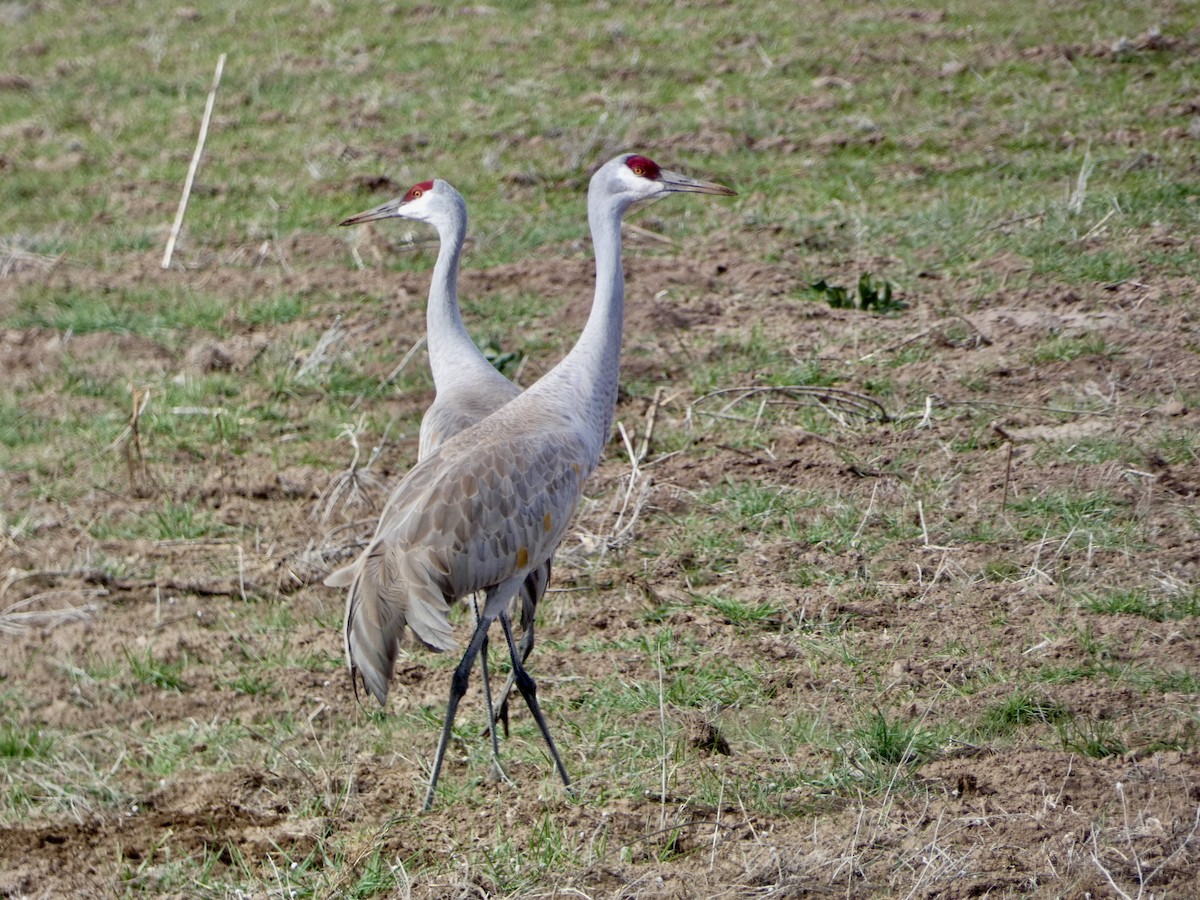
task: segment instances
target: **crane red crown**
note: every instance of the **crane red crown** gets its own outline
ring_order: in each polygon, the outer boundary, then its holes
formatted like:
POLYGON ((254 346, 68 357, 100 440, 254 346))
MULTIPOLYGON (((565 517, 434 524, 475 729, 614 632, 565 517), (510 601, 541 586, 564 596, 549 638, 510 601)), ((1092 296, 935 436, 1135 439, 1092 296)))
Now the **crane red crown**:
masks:
POLYGON ((434 182, 431 179, 412 186, 403 198, 403 202, 407 203, 419 198, 426 192, 433 189, 434 182))
POLYGON ((638 155, 632 155, 626 161, 626 165, 636 176, 643 177, 651 180, 655 180, 659 177, 660 171, 660 167, 652 160, 644 156, 638 155))

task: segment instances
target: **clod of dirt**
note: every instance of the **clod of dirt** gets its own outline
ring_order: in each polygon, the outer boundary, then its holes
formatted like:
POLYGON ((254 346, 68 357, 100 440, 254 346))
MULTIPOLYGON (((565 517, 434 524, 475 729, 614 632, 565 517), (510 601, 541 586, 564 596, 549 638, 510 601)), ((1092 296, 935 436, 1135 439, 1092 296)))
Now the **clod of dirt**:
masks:
POLYGON ((688 733, 688 741, 690 746, 708 755, 716 754, 727 756, 732 754, 731 747, 726 739, 714 724, 706 720, 698 720, 689 724, 688 733))

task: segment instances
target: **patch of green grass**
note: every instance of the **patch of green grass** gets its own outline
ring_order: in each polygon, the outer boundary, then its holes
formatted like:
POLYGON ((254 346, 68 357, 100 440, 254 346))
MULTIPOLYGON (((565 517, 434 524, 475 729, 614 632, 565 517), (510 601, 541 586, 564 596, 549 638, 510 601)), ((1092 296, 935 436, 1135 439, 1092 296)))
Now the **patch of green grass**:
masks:
POLYGON ((158 291, 147 289, 131 289, 119 294, 85 292, 79 289, 63 291, 35 285, 21 296, 15 313, 3 321, 8 327, 23 328, 39 327, 78 334, 105 332, 160 338, 194 330, 214 334, 222 333, 221 323, 226 313, 225 300, 217 296, 181 289, 158 291))
MULTIPOLYGON (((984 567, 984 576, 990 581, 1005 583, 1018 580, 1026 570, 1016 561, 1002 558, 988 561, 984 567)), ((986 541, 987 538, 980 538, 986 541)))
POLYGON ((1042 666, 1036 672, 1036 680, 1041 683, 1050 685, 1063 684, 1069 684, 1095 677, 1098 668, 1088 662, 1087 664, 1071 664, 1059 666, 1042 666))
POLYGON ((224 528, 214 517, 211 511, 200 509, 195 501, 175 502, 171 501, 146 512, 122 515, 115 513, 99 518, 89 530, 93 537, 99 540, 109 539, 196 540, 219 534, 224 528))
POLYGON ((1130 549, 1134 538, 1127 505, 1104 490, 1086 491, 1055 487, 1037 494, 1018 498, 1010 502, 1008 509, 1023 521, 1022 536, 1028 540, 1039 540, 1048 535, 1054 539, 1066 534, 1073 534, 1103 548, 1130 549))
POLYGON ((180 693, 185 692, 191 688, 182 676, 188 665, 186 653, 178 659, 172 660, 156 657, 151 648, 139 651, 126 649, 124 653, 130 674, 134 681, 158 690, 180 693))
POLYGON ((1132 615, 1155 621, 1165 621, 1200 616, 1200 591, 1192 591, 1182 594, 1174 594, 1162 597, 1154 597, 1145 589, 1136 588, 1116 591, 1086 597, 1081 604, 1082 608, 1094 613, 1117 615, 1132 615))
POLYGON ((1163 693, 1200 694, 1200 673, 1185 669, 1174 669, 1172 670, 1151 670, 1147 673, 1146 680, 1153 689, 1163 693))
POLYGON ((889 718, 886 713, 876 710, 865 718, 864 722, 849 733, 853 746, 872 762, 893 766, 916 766, 930 757, 938 746, 938 739, 935 733, 925 728, 920 721, 912 722, 889 718))
POLYGON ((230 688, 240 694, 251 696, 261 696, 268 697, 277 695, 278 691, 273 682, 269 679, 261 675, 252 673, 241 673, 228 683, 230 688))
POLYGON ((369 898, 392 893, 401 895, 411 886, 403 866, 398 858, 390 862, 381 849, 375 849, 357 872, 357 877, 346 891, 345 896, 349 898, 369 898))
MULTIPOLYGON (((492 295, 474 296, 463 293, 460 300, 463 318, 473 332, 483 329, 480 333, 474 335, 479 346, 503 347, 525 332, 557 315, 565 298, 524 291, 504 291, 492 295)), ((534 344, 538 354, 553 348, 534 344)))
POLYGON ((240 314, 241 319, 248 324, 255 326, 284 325, 302 317, 308 312, 309 306, 304 297, 296 293, 281 293, 265 299, 257 299, 245 303, 240 314))
POLYGON ((739 626, 754 626, 762 628, 778 628, 781 622, 782 605, 776 601, 751 602, 717 595, 699 594, 692 596, 697 603, 710 607, 726 619, 728 623, 739 626))
POLYGON ((674 666, 668 673, 668 682, 666 688, 666 701, 675 706, 698 708, 714 705, 720 708, 744 706, 769 695, 766 690, 762 672, 756 669, 752 670, 721 658, 705 659, 701 657, 694 663, 674 666))
POLYGON ((1087 717, 1071 716, 1056 722, 1056 729, 1063 749, 1086 756, 1099 759, 1125 754, 1129 749, 1119 733, 1117 725, 1112 721, 1087 717))
POLYGON ((909 540, 920 536, 920 525, 906 520, 897 509, 873 507, 867 498, 862 501, 827 497, 825 503, 814 510, 807 516, 802 539, 811 545, 820 545, 832 553, 861 548, 865 552, 875 552, 894 540, 909 540))
POLYGON ((1142 455, 1139 449, 1128 441, 1116 438, 1094 437, 1063 441, 1056 441, 1038 445, 1032 459, 1033 463, 1041 463, 1047 458, 1085 464, 1097 464, 1114 461, 1138 462, 1142 455))
POLYGON ((1036 365, 1051 362, 1069 362, 1085 356, 1097 356, 1105 358, 1112 358, 1119 354, 1120 350, 1109 346, 1107 335, 1102 332, 1091 332, 1083 335, 1057 335, 1038 344, 1031 352, 1031 361, 1036 365))
POLYGON ((1155 440, 1155 449, 1161 454, 1163 461, 1169 464, 1194 463, 1200 460, 1200 433, 1189 430, 1174 431, 1160 435, 1155 440))
POLYGON ((689 367, 691 387, 695 395, 702 396, 712 391, 751 384, 751 373, 786 370, 792 371, 793 364, 784 342, 780 336, 770 334, 757 323, 753 321, 748 329, 743 331, 731 331, 718 334, 700 362, 689 367))
POLYGON ((41 729, 21 726, 5 722, 0 728, 0 760, 51 759, 55 743, 53 738, 43 733, 41 729))
POLYGON ((984 711, 981 726, 986 735, 1004 735, 1032 724, 1052 724, 1060 722, 1069 717, 1069 711, 1056 701, 1023 689, 1015 692, 1007 698, 989 707, 984 711))
POLYGON ((50 424, 31 412, 20 403, 4 398, 0 398, 0 445, 9 448, 19 448, 34 444, 39 444, 45 440, 50 424))
POLYGON ((578 861, 571 849, 573 842, 568 839, 565 826, 558 817, 547 811, 535 823, 526 841, 519 842, 505 836, 503 828, 498 828, 487 851, 479 859, 481 873, 488 879, 493 890, 500 895, 509 895, 526 891, 542 883, 547 876, 564 868, 575 865, 578 861))

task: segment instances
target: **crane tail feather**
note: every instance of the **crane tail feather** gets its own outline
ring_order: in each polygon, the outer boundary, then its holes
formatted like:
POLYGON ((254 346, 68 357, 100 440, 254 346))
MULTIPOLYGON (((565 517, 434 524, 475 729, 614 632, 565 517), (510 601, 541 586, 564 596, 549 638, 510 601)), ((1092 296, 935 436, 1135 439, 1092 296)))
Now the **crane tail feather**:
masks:
POLYGON ((449 606, 427 567, 406 565, 403 573, 391 573, 386 581, 391 589, 382 589, 381 567, 385 564, 386 553, 375 547, 354 564, 332 573, 325 582, 332 586, 349 585, 344 626, 344 635, 346 658, 356 689, 360 678, 364 688, 382 705, 386 702, 390 682, 404 629, 408 626, 423 645, 437 652, 456 648, 448 615, 449 606), (405 591, 401 593, 394 588, 403 584, 405 591))
POLYGON ((326 577, 323 583, 327 586, 335 588, 347 588, 352 584, 357 573, 358 567, 357 562, 351 564, 335 570, 326 577))

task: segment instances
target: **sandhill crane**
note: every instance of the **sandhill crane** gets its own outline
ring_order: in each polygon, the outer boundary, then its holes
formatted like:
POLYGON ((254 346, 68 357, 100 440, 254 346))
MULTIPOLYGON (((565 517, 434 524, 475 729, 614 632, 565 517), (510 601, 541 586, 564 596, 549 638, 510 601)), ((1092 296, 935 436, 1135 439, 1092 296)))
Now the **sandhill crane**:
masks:
POLYGON ((430 809, 458 705, 465 692, 471 668, 492 622, 499 618, 509 648, 516 684, 539 728, 566 788, 571 784, 539 706, 534 681, 522 667, 507 610, 526 577, 549 559, 562 538, 609 435, 617 394, 624 300, 620 229, 622 217, 632 204, 674 192, 732 195, 731 189, 669 172, 644 156, 626 153, 606 163, 592 176, 588 196, 588 214, 596 265, 595 298, 582 334, 565 358, 526 391, 482 421, 453 436, 413 468, 396 487, 382 513, 372 541, 357 560, 347 599, 345 639, 349 669, 381 703, 385 700, 400 637, 406 625, 429 649, 448 650, 455 646, 448 614, 451 602, 482 589, 486 600, 467 648, 452 676, 449 699, 423 807, 430 809))
MULTIPOLYGON (((502 375, 474 344, 462 320, 458 299, 457 277, 468 224, 467 206, 460 192, 444 179, 433 179, 415 184, 401 197, 352 216, 339 223, 344 227, 393 218, 403 218, 433 225, 439 237, 439 248, 431 279, 426 312, 427 349, 436 397, 422 418, 419 436, 418 461, 432 453, 443 441, 486 417, 519 394, 521 389, 502 375)), ((536 606, 550 583, 550 559, 528 575, 519 593, 523 631, 521 643, 522 660, 527 659, 533 647, 536 606)), ((499 762, 494 728, 497 717, 507 725, 507 698, 513 684, 511 677, 503 692, 499 715, 493 711, 488 685, 486 640, 480 658, 485 688, 496 771, 504 775, 499 762)), ((348 587, 355 573, 352 565, 330 576, 329 583, 348 587)))

